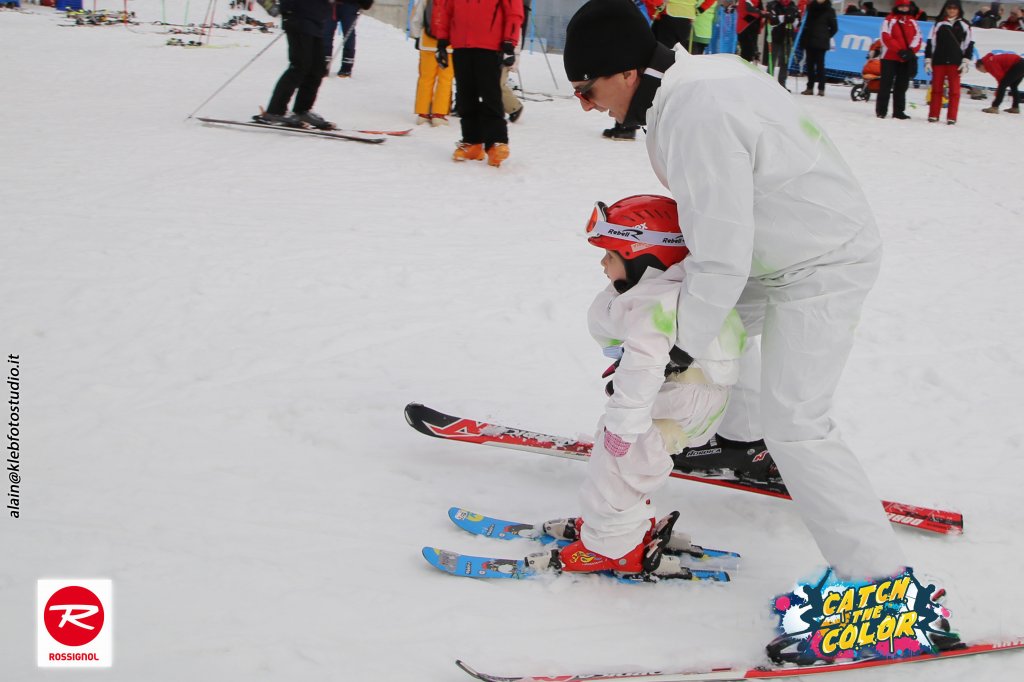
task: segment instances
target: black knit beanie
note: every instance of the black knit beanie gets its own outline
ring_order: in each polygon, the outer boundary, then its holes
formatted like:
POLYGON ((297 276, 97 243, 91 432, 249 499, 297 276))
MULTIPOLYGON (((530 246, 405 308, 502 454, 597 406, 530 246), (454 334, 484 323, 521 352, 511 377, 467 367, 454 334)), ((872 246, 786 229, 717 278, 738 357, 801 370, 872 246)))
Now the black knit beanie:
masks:
POLYGON ((590 0, 576 12, 568 24, 563 57, 567 78, 571 81, 584 81, 599 77, 612 75, 632 69, 642 69, 647 66, 657 44, 651 29, 632 0, 590 0))

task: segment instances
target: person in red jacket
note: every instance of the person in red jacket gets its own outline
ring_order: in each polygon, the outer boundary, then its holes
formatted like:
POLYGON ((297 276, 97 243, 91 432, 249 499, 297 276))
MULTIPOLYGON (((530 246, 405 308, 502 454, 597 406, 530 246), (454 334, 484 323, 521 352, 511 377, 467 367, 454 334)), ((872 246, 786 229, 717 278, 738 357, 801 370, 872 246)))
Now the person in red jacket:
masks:
POLYGON ((744 59, 750 62, 754 62, 757 50, 757 40, 764 22, 761 0, 740 0, 737 6, 737 22, 736 26, 740 55, 744 59))
POLYGON ((916 53, 922 46, 922 37, 917 22, 912 16, 910 0, 896 0, 893 10, 883 22, 881 37, 882 44, 880 89, 876 101, 876 116, 881 119, 887 116, 890 93, 893 101, 893 118, 904 120, 911 118, 905 113, 905 97, 910 81, 916 73, 917 65, 916 53))
POLYGON ((462 138, 452 156, 455 161, 487 159, 490 165, 498 166, 509 156, 508 135, 501 95, 500 78, 502 65, 513 65, 515 58, 515 50, 524 16, 522 0, 435 0, 431 24, 438 42, 436 57, 442 68, 447 67, 449 43, 453 49, 452 55, 456 85, 456 108, 460 117, 462 138))
POLYGON ((1024 99, 1018 89, 1024 74, 1024 58, 1017 54, 1011 53, 1005 53, 999 54, 989 53, 975 63, 979 72, 991 74, 998 82, 998 88, 992 106, 981 110, 986 113, 998 114, 1006 91, 1010 89, 1013 98, 1011 107, 1005 110, 1009 113, 1018 114, 1020 102, 1024 99))

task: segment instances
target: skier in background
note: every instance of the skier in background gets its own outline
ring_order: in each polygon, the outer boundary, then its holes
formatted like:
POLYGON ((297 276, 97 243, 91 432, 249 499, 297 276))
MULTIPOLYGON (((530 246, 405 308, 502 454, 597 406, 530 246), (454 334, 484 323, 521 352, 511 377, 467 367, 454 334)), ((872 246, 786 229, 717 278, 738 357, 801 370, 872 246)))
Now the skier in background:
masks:
POLYGON ((343 78, 351 77, 355 59, 356 49, 356 24, 360 12, 371 8, 374 0, 337 0, 334 4, 334 11, 325 25, 324 43, 325 55, 327 61, 326 70, 330 70, 333 56, 333 39, 336 32, 340 35, 343 42, 342 60, 338 77, 343 78))
POLYGON ((992 106, 982 109, 984 113, 998 114, 1006 91, 1010 89, 1012 100, 1011 107, 1005 110, 1007 113, 1018 114, 1020 104, 1024 97, 1019 90, 1019 86, 1024 75, 1024 59, 1019 55, 1012 53, 1005 53, 999 54, 989 53, 975 63, 980 73, 987 73, 993 76, 998 82, 997 91, 992 106))
POLYGON ((949 86, 947 117, 947 124, 952 125, 956 123, 961 92, 960 81, 961 75, 967 73, 973 54, 974 46, 970 24, 965 19, 960 0, 947 0, 939 18, 934 24, 925 48, 925 70, 932 75, 928 122, 938 122, 941 111, 945 82, 949 86))
POLYGON ((881 119, 886 117, 891 94, 893 105, 893 119, 906 120, 911 117, 905 113, 905 97, 910 81, 917 72, 917 51, 922 47, 922 38, 917 22, 911 15, 910 0, 895 0, 893 11, 887 16, 882 25, 881 37, 882 45, 880 87, 876 101, 876 116, 881 119))
MULTIPOLYGON (((685 274, 678 300, 676 346, 691 356, 708 347, 733 309, 737 309, 749 334, 760 335, 760 344, 748 342, 719 435, 748 443, 763 437, 804 522, 829 565, 844 579, 869 579, 897 574, 908 562, 860 461, 842 439, 831 415, 835 391, 850 352, 863 303, 878 276, 882 241, 869 204, 852 172, 826 134, 794 103, 793 98, 731 55, 692 56, 683 51, 673 52, 653 39, 629 0, 588 0, 568 23, 563 57, 566 74, 584 110, 606 112, 620 122, 646 125, 648 154, 656 176, 678 202, 680 229, 691 252, 681 264, 685 274)), ((644 433, 617 433, 609 442, 636 443, 644 433)))
POLYGON ((800 13, 795 0, 773 0, 766 7, 768 26, 766 30, 766 36, 770 44, 771 54, 771 61, 769 67, 769 74, 774 75, 774 69, 779 69, 778 81, 785 89, 788 73, 788 62, 800 21, 800 13))
POLYGON ((813 95, 814 86, 817 82, 819 96, 824 96, 826 83, 825 68, 826 53, 831 49, 832 38, 838 30, 838 25, 835 11, 828 0, 811 0, 804 16, 805 23, 800 39, 800 45, 805 52, 807 67, 807 86, 801 95, 813 95))
POLYGON ((414 107, 418 125, 426 123, 435 127, 448 124, 448 117, 450 113, 454 73, 450 63, 442 68, 435 56, 437 49, 437 39, 433 36, 430 21, 433 0, 416 0, 410 19, 410 28, 419 56, 418 76, 414 107))
POLYGON ((266 110, 253 119, 259 122, 273 125, 294 126, 304 124, 323 129, 332 129, 334 125, 312 111, 322 79, 326 72, 323 44, 324 27, 331 15, 332 7, 330 0, 281 0, 279 7, 288 44, 289 66, 277 82, 266 110), (288 106, 294 94, 295 98, 292 115, 288 113, 288 106))
POLYGON ((435 0, 431 24, 438 42, 436 57, 442 68, 447 66, 449 44, 453 49, 452 56, 456 85, 456 106, 460 119, 462 138, 451 158, 456 161, 487 159, 489 166, 499 166, 509 156, 508 131, 502 103, 500 81, 501 67, 513 65, 523 17, 523 0, 435 0))
POLYGON ((740 57, 752 63, 757 60, 757 40, 764 22, 764 13, 761 6, 761 0, 739 0, 737 12, 737 38, 739 45, 740 57))

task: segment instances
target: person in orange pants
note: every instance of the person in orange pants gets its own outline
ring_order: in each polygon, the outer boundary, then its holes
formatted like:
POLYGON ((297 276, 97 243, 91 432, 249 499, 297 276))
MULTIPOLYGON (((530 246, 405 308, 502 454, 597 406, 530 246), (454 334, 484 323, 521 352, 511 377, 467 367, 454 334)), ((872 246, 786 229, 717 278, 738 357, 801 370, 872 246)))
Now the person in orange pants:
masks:
POLYGON ((948 83, 948 99, 947 122, 950 126, 956 123, 961 90, 960 78, 969 68, 974 46, 970 24, 965 20, 960 0, 948 0, 943 7, 943 16, 935 22, 925 47, 925 70, 932 74, 931 91, 928 122, 937 122, 941 111, 944 84, 948 83))
POLYGON ((436 59, 437 39, 430 34, 430 14, 433 3, 429 0, 418 0, 412 11, 410 23, 411 33, 416 40, 416 46, 419 51, 419 75, 417 83, 414 111, 417 116, 417 124, 429 123, 433 126, 447 125, 451 107, 454 71, 451 62, 442 68, 436 59))

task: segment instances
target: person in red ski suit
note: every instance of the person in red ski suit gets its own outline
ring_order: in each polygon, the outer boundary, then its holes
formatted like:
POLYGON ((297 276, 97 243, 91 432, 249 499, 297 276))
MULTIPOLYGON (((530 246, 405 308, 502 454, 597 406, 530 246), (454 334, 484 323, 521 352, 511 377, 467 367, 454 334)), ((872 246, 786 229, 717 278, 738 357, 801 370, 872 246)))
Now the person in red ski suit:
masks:
POLYGON ((975 63, 980 72, 992 75, 998 82, 998 87, 996 95, 991 106, 982 110, 986 113, 998 114, 1005 94, 1008 88, 1013 98, 1011 107, 1005 110, 1009 113, 1019 113, 1020 102, 1024 99, 1018 89, 1024 74, 1024 58, 1017 54, 1011 53, 1005 53, 999 54, 989 53, 975 63))
POLYGON ((917 22, 911 15, 911 0, 897 0, 893 10, 883 22, 881 37, 883 48, 881 59, 882 66, 879 91, 876 102, 876 117, 885 118, 888 112, 890 94, 893 101, 893 118, 903 120, 911 118, 905 113, 905 97, 910 81, 916 73, 917 63, 916 53, 921 48, 923 40, 917 22))
POLYGON ((436 56, 443 69, 448 64, 448 45, 453 48, 452 56, 456 85, 456 108, 460 117, 462 138, 452 156, 455 161, 487 159, 490 165, 498 166, 509 156, 508 135, 501 94, 500 77, 503 64, 513 65, 524 13, 522 0, 435 0, 431 25, 438 42, 436 56))

